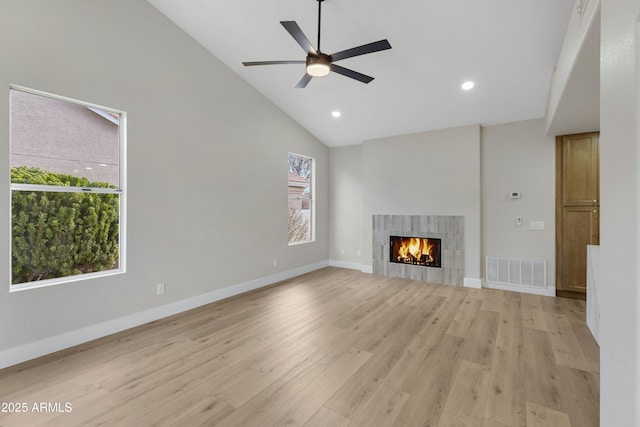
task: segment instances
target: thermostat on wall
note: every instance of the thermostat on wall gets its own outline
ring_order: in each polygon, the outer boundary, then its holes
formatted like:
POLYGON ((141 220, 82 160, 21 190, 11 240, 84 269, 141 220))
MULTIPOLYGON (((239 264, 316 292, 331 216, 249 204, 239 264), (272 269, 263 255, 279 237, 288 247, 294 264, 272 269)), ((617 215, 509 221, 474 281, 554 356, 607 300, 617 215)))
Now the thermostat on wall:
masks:
POLYGON ((510 192, 509 195, 510 198, 513 199, 517 199, 521 198, 521 192, 510 192))

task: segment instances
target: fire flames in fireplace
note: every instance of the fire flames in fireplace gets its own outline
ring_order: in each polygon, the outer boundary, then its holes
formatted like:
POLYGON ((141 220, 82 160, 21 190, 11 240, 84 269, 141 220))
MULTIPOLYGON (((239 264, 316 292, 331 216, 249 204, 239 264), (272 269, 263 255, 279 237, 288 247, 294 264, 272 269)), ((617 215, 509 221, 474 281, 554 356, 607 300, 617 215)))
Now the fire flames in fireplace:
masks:
POLYGON ((390 236, 390 262, 432 267, 441 267, 441 239, 428 238, 408 237, 390 236))

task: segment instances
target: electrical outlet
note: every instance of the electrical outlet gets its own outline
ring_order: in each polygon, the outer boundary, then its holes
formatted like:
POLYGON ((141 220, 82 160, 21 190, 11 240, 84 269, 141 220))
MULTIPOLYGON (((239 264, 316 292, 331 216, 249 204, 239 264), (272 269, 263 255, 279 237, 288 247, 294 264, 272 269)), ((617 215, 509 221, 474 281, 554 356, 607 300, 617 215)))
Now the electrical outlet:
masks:
POLYGON ((521 217, 517 217, 515 221, 515 222, 517 226, 521 226, 522 224, 522 219, 521 217))
POLYGON ((165 285, 164 283, 160 283, 156 285, 156 287, 157 295, 161 295, 165 293, 165 285))
POLYGON ((356 256, 359 257, 361 256, 361 251, 359 250, 356 251, 356 256))
POLYGON ((275 258, 273 260, 273 267, 277 267, 278 265, 278 260, 279 259, 275 258))
POLYGON ((343 255, 345 254, 345 249, 343 248, 341 249, 340 250, 340 254, 343 255))

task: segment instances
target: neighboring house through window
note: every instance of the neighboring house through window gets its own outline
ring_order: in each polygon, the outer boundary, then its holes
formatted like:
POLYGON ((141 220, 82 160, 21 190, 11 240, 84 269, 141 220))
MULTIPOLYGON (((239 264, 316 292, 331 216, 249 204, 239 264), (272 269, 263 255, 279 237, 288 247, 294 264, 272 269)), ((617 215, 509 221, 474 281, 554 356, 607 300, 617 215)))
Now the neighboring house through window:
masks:
POLYGON ((112 109, 19 87, 11 86, 10 93, 11 238, 12 277, 10 290, 19 290, 123 272, 125 265, 124 251, 125 173, 125 131, 126 113, 112 109))
POLYGON ((313 241, 314 237, 314 201, 313 196, 314 190, 313 186, 314 172, 314 160, 309 157, 290 153, 288 157, 289 166, 288 173, 288 238, 289 244, 303 243, 313 241))

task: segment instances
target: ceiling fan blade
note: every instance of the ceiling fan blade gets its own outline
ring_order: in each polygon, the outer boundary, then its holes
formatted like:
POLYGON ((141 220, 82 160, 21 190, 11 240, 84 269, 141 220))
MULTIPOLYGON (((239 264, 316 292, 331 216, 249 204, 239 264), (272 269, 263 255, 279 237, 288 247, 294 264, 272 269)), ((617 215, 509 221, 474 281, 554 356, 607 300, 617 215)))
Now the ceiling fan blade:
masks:
POLYGON ((353 48, 345 50, 335 53, 331 55, 332 61, 337 61, 357 56, 371 53, 383 50, 391 49, 391 46, 387 39, 363 45, 353 48))
POLYGON ((311 44, 311 43, 302 31, 301 29, 295 21, 279 21, 284 27, 303 49, 307 53, 316 54, 316 51, 311 44))
POLYGON ((284 60, 282 61, 261 61, 245 62, 241 63, 246 66, 268 65, 289 64, 304 64, 307 62, 303 60, 284 60))
POLYGON ((339 74, 343 75, 367 84, 373 80, 374 78, 346 68, 340 66, 335 64, 330 65, 331 70, 339 74))
POLYGON ((305 73, 305 74, 295 87, 298 88, 305 88, 312 78, 312 76, 307 73, 305 73))

